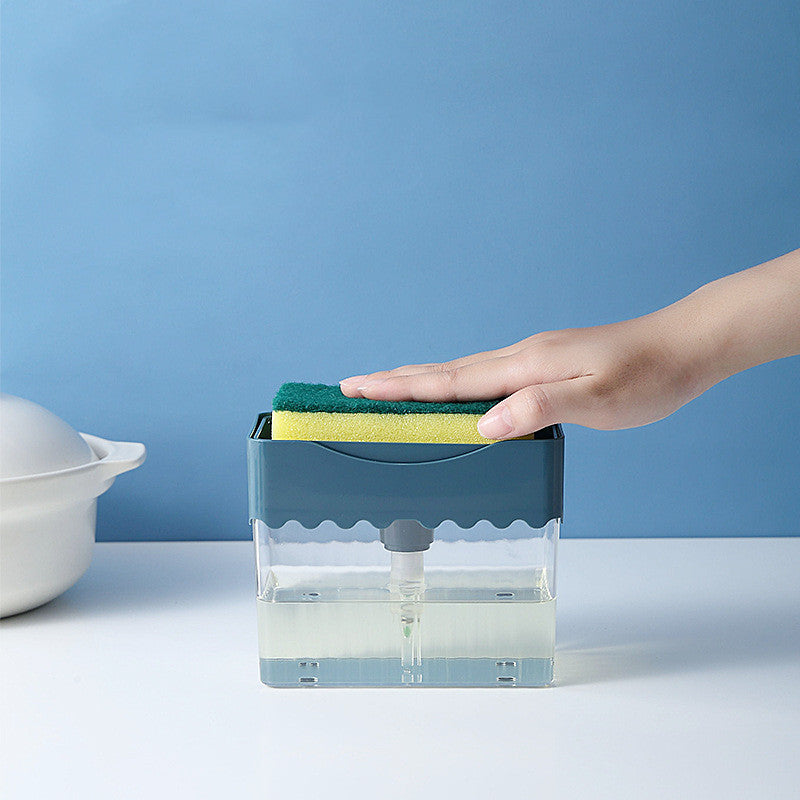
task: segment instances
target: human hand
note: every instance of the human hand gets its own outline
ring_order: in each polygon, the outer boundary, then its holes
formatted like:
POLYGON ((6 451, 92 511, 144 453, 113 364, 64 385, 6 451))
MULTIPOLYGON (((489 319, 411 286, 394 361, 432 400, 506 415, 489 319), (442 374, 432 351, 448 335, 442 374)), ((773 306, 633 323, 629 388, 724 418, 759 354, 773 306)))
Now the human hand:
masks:
POLYGON ((663 418, 724 378, 767 361, 800 354, 800 249, 712 282, 666 308, 632 320, 595 327, 539 333, 506 348, 475 354, 444 363, 413 365, 344 379, 339 385, 345 395, 379 400, 458 401, 503 399, 478 421, 478 433, 492 440, 526 435, 553 423, 568 422, 599 429, 616 429, 640 426, 663 418))
POLYGON ((463 401, 505 398, 480 419, 477 431, 486 438, 501 439, 522 436, 557 422, 569 422, 600 429, 617 429, 643 425, 665 417, 707 388, 681 349, 667 322, 656 314, 624 322, 596 327, 563 330, 537 334, 510 346, 442 363, 411 365, 342 380, 341 389, 346 396, 382 400, 463 401))

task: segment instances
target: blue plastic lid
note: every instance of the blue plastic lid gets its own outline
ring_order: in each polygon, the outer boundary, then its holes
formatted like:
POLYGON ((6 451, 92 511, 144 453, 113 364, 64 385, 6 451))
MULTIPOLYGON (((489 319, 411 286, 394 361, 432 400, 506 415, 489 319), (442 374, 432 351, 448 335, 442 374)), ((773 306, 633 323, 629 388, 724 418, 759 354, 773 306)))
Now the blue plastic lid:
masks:
POLYGON ((376 528, 385 528, 397 520, 414 520, 431 529, 450 519, 461 528, 470 528, 483 519, 502 529, 519 519, 538 529, 550 520, 563 517, 563 471, 564 435, 558 424, 539 431, 533 439, 518 439, 485 444, 459 444, 324 442, 271 439, 271 414, 261 413, 248 441, 249 518, 261 520, 273 530, 294 519, 306 528, 314 528, 327 519, 341 528, 349 528, 364 519, 376 528))

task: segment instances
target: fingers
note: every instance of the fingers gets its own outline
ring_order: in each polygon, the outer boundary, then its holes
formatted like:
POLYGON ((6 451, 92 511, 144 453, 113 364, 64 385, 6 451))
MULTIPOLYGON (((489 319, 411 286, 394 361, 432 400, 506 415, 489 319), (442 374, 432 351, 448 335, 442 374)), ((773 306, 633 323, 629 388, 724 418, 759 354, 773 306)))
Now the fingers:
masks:
POLYGON ((493 358, 468 364, 452 369, 441 364, 430 370, 411 374, 391 374, 387 377, 364 384, 359 389, 360 395, 371 399, 397 401, 408 400, 428 402, 452 402, 493 399, 506 396, 516 391, 534 379, 522 361, 512 355, 493 358))
POLYGON ((343 394, 352 397, 362 396, 360 390, 366 383, 385 379, 389 377, 412 375, 429 372, 444 371, 448 369, 456 369, 490 359, 514 354, 524 347, 524 341, 500 349, 481 352, 462 357, 446 362, 406 365, 389 370, 379 371, 362 375, 353 376, 340 381, 340 387, 343 394))
POLYGON ((478 423, 478 432, 488 439, 503 439, 524 436, 552 424, 563 422, 574 422, 592 427, 605 427, 602 412, 592 391, 592 377, 588 376, 551 383, 529 385, 516 391, 485 414, 478 423))
POLYGON ((340 387, 343 393, 348 396, 355 397, 361 396, 359 389, 366 383, 381 380, 389 376, 413 374, 428 371, 438 366, 434 363, 429 364, 407 365, 389 370, 384 370, 366 374, 349 377, 339 382, 340 387))

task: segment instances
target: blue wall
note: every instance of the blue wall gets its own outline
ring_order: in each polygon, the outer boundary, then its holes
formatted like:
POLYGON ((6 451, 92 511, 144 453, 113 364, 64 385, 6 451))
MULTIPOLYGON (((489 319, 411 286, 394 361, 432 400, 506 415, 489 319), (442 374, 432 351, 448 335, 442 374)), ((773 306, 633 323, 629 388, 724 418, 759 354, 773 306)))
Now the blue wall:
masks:
MULTIPOLYGON (((648 312, 717 277, 800 247, 800 6, 795 2, 577 2, 511 3, 93 2, 4 2, 3 6, 2 185, 3 390, 39 401, 84 431, 147 443, 150 457, 142 468, 121 478, 100 504, 99 539, 247 538, 244 444, 250 425, 284 379, 333 382, 346 375, 410 362, 440 360, 509 343, 539 330, 607 322, 648 312)), ((639 430, 605 433, 567 426, 566 536, 770 535, 800 533, 800 364, 792 358, 731 378, 667 420, 639 430)))

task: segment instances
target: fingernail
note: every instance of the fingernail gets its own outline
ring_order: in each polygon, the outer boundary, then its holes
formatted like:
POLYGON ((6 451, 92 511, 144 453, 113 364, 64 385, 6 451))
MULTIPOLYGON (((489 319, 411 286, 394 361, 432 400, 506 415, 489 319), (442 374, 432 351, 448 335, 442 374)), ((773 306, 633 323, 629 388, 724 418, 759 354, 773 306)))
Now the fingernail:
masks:
POLYGON ((362 381, 367 375, 356 375, 344 379, 339 382, 340 387, 347 388, 355 388, 357 383, 362 381))
POLYGON ((503 407, 500 409, 492 410, 482 417, 479 421, 477 427, 481 436, 494 439, 501 438, 514 431, 510 413, 507 408, 503 407))

